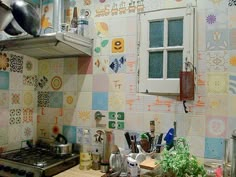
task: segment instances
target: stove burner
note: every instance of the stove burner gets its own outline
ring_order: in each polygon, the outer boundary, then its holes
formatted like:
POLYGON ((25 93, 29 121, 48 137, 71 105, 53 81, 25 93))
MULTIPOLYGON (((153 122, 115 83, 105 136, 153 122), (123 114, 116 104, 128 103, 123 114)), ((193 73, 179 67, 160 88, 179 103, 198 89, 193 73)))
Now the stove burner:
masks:
MULTIPOLYGON (((34 148, 28 148, 18 149, 10 151, 5 152, 0 154, 0 166, 2 165, 6 170, 0 170, 0 177, 3 176, 9 176, 4 173, 8 173, 13 177, 17 177, 6 171, 9 167, 11 169, 17 169, 18 171, 22 171, 26 174, 30 174, 33 173, 34 177, 50 177, 74 166, 78 164, 79 162, 79 155, 77 154, 69 154, 61 156, 59 156, 51 152, 50 149, 44 149, 36 147, 32 147, 34 148)), ((30 175, 25 175, 28 176, 30 175)))
POLYGON ((44 167, 47 165, 46 161, 39 161, 32 164, 35 165, 35 166, 43 168, 44 167))

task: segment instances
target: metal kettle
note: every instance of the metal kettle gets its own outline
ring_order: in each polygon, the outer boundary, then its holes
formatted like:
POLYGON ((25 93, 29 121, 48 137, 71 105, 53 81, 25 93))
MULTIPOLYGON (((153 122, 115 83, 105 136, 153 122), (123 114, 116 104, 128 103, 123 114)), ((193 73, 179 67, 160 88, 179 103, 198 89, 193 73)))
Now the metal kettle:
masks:
POLYGON ((123 159, 122 161, 122 156, 117 146, 115 145, 114 145, 109 159, 109 163, 110 167, 113 172, 117 172, 120 173, 122 169, 123 159))

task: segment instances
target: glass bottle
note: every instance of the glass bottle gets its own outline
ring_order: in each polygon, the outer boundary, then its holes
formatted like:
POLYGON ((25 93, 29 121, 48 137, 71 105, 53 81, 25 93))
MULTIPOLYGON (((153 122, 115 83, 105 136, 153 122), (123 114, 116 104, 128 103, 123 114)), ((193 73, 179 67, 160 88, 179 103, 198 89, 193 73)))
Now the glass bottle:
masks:
POLYGON ((81 10, 80 15, 78 21, 77 25, 78 23, 77 33, 80 35, 85 37, 89 37, 89 23, 88 16, 86 14, 85 10, 81 10))
POLYGON ((71 32, 76 33, 77 31, 78 20, 77 7, 74 7, 73 12, 73 17, 72 18, 70 28, 71 26, 71 32))
POLYGON ((89 170, 92 166, 92 162, 90 149, 91 143, 90 131, 88 129, 84 129, 83 132, 83 137, 81 146, 80 155, 80 164, 79 168, 82 170, 89 170))

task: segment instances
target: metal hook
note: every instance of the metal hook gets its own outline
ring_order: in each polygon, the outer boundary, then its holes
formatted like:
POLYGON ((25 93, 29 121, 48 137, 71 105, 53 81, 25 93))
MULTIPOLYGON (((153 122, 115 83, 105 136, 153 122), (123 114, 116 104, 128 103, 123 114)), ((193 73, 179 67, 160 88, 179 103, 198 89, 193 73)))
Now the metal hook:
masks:
POLYGON ((186 101, 184 99, 183 104, 183 105, 185 113, 186 113, 190 112, 187 110, 186 101))

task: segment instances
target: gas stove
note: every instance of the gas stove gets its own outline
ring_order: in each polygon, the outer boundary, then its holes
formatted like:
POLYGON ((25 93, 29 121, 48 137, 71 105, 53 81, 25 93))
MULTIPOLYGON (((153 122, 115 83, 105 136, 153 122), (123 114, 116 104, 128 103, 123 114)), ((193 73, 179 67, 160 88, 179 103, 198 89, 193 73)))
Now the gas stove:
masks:
POLYGON ((0 177, 16 177, 14 176, 21 177, 49 177, 55 175, 76 165, 79 163, 79 155, 77 154, 56 155, 51 152, 51 151, 47 149, 34 147, 35 148, 24 148, 5 152, 0 155, 0 177))

